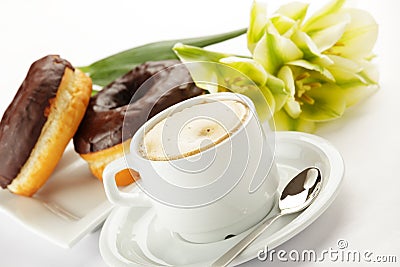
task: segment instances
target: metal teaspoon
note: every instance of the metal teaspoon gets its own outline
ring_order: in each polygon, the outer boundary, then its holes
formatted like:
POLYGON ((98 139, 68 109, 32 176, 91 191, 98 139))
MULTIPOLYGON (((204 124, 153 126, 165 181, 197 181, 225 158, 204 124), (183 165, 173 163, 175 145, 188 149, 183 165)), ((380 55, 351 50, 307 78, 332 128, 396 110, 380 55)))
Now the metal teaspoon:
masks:
POLYGON ((307 208, 314 200, 320 191, 322 182, 320 170, 314 167, 311 167, 304 170, 297 175, 285 186, 278 203, 280 212, 273 216, 267 219, 265 219, 252 231, 213 263, 211 267, 222 267, 226 266, 244 250, 272 224, 276 220, 282 216, 299 212, 307 208))

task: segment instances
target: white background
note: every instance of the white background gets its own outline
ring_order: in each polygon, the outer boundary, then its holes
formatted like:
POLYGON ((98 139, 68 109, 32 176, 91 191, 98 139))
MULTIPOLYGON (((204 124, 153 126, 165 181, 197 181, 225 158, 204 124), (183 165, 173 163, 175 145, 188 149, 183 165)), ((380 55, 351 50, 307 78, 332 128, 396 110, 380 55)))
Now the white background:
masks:
MULTIPOLYGON (((398 12, 400 5, 398 1, 351 1, 358 7, 369 10, 381 26, 376 50, 381 73, 381 90, 370 98, 347 112, 342 119, 322 126, 316 133, 332 142, 343 155, 346 166, 346 174, 342 189, 335 202, 319 219, 304 231, 277 249, 293 250, 314 249, 318 251, 331 247, 336 248, 337 239, 346 239, 351 249, 372 251, 376 254, 396 255, 400 262, 400 177, 398 168, 400 164, 400 143, 399 139, 400 109, 399 67, 400 59, 398 51, 400 46, 398 30, 400 19, 398 12)), ((67 1, 39 1, 1 0, 0 5, 0 115, 4 112, 26 74, 31 63, 46 54, 57 53, 77 66, 84 65, 119 51, 152 41, 199 36, 227 31, 247 26, 251 1, 208 0, 198 1, 67 1)), ((99 232, 89 235, 71 249, 61 249, 36 236, 5 214, 0 213, 0 266, 105 266, 98 249, 99 232)), ((245 51, 245 38, 237 39, 213 48, 229 52, 245 51)), ((300 266, 324 266, 329 265, 342 266, 344 263, 293 263, 300 266)), ((266 266, 270 264, 253 260, 243 266, 266 266)), ((271 11, 282 2, 269 0, 271 11)), ((319 1, 313 0, 312 4, 319 5, 319 1)), ((275 261, 274 266, 284 265, 275 261)))

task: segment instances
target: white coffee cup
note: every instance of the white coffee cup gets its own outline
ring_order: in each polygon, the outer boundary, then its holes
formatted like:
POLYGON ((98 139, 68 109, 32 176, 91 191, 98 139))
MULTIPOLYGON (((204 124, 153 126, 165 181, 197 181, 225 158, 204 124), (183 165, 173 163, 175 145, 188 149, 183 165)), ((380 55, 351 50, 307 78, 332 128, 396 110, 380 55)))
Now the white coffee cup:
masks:
MULTIPOLYGON (((239 234, 254 225, 269 213, 274 203, 279 179, 273 153, 274 143, 273 133, 266 124, 261 125, 257 116, 254 105, 248 97, 239 94, 229 93, 217 93, 195 97, 179 103, 158 114, 145 123, 136 133, 133 137, 130 144, 130 152, 123 157, 112 162, 106 167, 103 173, 104 186, 108 198, 112 203, 136 207, 152 205, 156 212, 158 223, 187 240, 192 242, 203 243, 222 240, 228 236, 239 234), (221 142, 193 155, 170 160, 150 160, 143 155, 143 139, 146 132, 163 119, 183 110, 190 112, 189 107, 212 102, 222 102, 228 100, 238 101, 246 105, 249 111, 239 128, 227 138, 221 142), (121 192, 117 187, 115 181, 115 174, 128 167, 139 172, 141 178, 135 184, 140 187, 141 192, 121 192)), ((205 110, 187 116, 192 117, 205 117, 222 121, 212 110, 205 110)))

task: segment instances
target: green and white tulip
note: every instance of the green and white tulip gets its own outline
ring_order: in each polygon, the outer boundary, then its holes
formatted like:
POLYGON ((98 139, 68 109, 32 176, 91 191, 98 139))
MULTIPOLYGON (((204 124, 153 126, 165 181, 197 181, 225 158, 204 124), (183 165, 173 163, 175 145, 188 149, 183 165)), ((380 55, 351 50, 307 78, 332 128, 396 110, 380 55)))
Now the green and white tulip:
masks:
MULTIPOLYGON (((255 84, 242 84, 233 89, 234 83, 226 84, 230 81, 235 81, 235 74, 231 77, 214 69, 190 70, 193 77, 197 83, 196 72, 201 72, 203 81, 206 73, 218 83, 223 82, 230 90, 253 96, 254 103, 266 103, 255 98, 264 97, 273 113, 276 130, 286 130, 313 131, 316 123, 340 118, 347 107, 352 106, 378 89, 378 73, 375 66, 371 61, 374 57, 372 51, 378 35, 378 25, 368 12, 357 9, 344 7, 345 0, 334 0, 312 15, 307 19, 308 4, 296 2, 284 5, 269 17, 265 6, 255 1, 251 9, 250 23, 247 33, 247 46, 252 56, 248 57, 212 52, 201 48, 179 44, 174 47, 175 52, 184 63, 203 61, 216 63, 228 66, 249 77, 255 84), (247 93, 255 90, 256 84, 261 94, 247 93)), ((258 107, 258 115, 264 109, 258 107)), ((269 119, 269 116, 259 116, 263 119, 269 119)))

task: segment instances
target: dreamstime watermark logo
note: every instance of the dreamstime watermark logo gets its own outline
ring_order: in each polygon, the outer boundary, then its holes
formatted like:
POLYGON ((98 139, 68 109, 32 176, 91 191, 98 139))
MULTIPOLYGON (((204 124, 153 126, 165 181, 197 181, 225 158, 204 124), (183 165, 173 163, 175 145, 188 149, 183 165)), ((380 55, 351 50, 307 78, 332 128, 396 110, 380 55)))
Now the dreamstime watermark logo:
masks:
POLYGON ((267 246, 259 251, 258 250, 257 257, 260 261, 267 261, 272 262, 276 261, 287 262, 339 262, 362 263, 398 263, 398 256, 394 255, 379 255, 369 250, 365 250, 349 249, 349 244, 347 240, 343 239, 339 239, 337 242, 336 247, 331 247, 318 252, 314 250, 308 249, 300 251, 294 249, 289 251, 269 249, 267 246))

